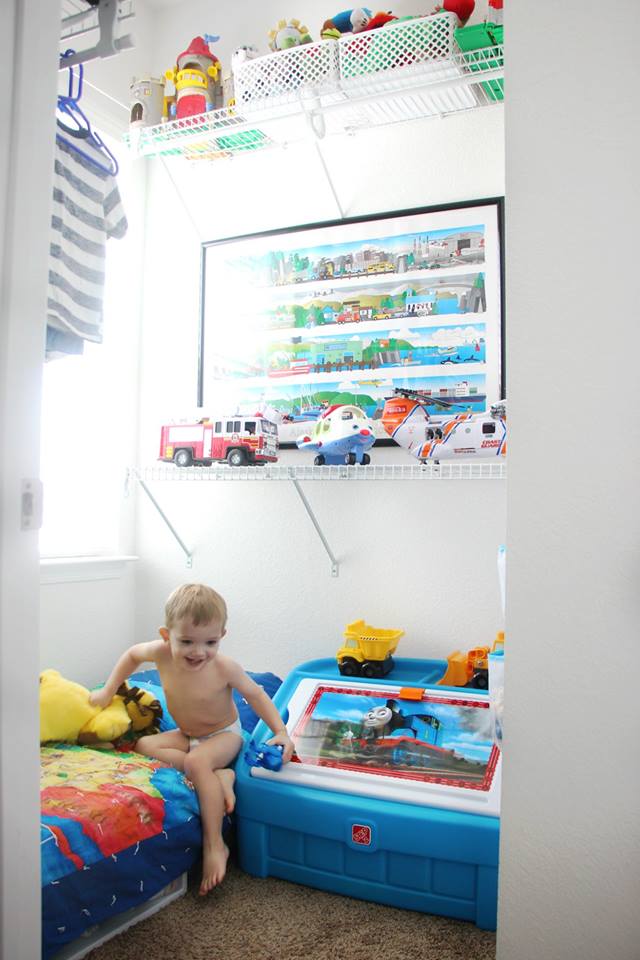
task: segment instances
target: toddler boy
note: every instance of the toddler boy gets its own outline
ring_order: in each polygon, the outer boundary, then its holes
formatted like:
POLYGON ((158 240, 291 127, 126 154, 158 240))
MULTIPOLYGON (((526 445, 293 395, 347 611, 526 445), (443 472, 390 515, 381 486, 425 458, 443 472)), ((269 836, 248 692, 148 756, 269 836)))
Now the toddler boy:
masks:
POLYGON ((241 727, 232 694, 233 688, 239 692, 274 734, 269 743, 283 745, 283 762, 289 762, 294 749, 281 716, 264 690, 249 677, 239 664, 219 652, 220 644, 226 632, 227 610, 224 599, 210 587, 199 584, 186 584, 177 588, 168 599, 165 609, 165 626, 159 629, 160 639, 134 645, 121 656, 103 688, 92 693, 90 702, 103 708, 109 704, 119 686, 144 662, 154 662, 158 670, 170 713, 178 729, 140 738, 135 745, 136 752, 165 762, 184 772, 193 783, 199 800, 203 832, 203 874, 199 892, 202 896, 224 879, 229 851, 221 836, 222 817, 233 810, 235 803, 234 785, 235 773, 229 766, 237 755, 243 742, 241 727))

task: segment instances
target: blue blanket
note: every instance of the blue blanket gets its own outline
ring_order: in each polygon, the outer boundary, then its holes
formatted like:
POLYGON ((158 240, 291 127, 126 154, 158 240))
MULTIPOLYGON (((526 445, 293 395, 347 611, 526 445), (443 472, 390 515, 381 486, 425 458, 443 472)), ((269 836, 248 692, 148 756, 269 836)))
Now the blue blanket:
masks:
MULTIPOLYGON (((201 830, 197 797, 191 784, 179 771, 137 754, 115 750, 99 750, 59 742, 41 748, 41 823, 43 938, 42 959, 46 960, 64 945, 80 936, 85 930, 144 902, 190 868, 201 852, 201 830)), ((131 682, 148 690, 162 703, 164 712, 161 729, 174 729, 156 671, 146 671, 133 675, 131 682)), ((258 718, 241 696, 234 695, 245 734, 250 735, 258 718)), ((282 682, 272 674, 251 674, 271 697, 282 682)))

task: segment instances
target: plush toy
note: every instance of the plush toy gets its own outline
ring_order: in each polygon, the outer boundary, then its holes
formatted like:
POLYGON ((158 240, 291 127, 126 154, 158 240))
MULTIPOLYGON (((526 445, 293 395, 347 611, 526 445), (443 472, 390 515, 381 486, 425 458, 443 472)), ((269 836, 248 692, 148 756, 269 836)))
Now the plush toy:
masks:
POLYGON ((123 684, 109 706, 103 709, 90 704, 88 689, 79 684, 64 678, 58 671, 49 669, 41 672, 39 693, 40 709, 40 742, 61 741, 82 743, 111 742, 121 739, 128 731, 152 733, 157 732, 156 722, 162 715, 162 706, 151 694, 138 688, 123 684))
POLYGON ((459 19, 460 26, 464 26, 473 12, 475 7, 475 0, 443 0, 442 4, 435 8, 435 13, 448 12, 455 13, 459 19))
POLYGON ((306 26, 302 26, 299 20, 295 19, 291 19, 287 21, 283 19, 278 22, 277 27, 269 32, 268 36, 270 49, 275 52, 288 49, 295 46, 313 42, 306 26))
POLYGON ((372 11, 367 8, 355 8, 341 12, 324 22, 321 31, 321 35, 322 39, 338 39, 342 34, 349 33, 356 33, 364 30, 372 15, 372 11))
MULTIPOLYGON (((390 13, 378 12, 372 17, 363 29, 367 31, 380 28, 391 22, 397 21, 398 17, 390 13)), ((414 19, 412 18, 401 18, 404 19, 414 19)))

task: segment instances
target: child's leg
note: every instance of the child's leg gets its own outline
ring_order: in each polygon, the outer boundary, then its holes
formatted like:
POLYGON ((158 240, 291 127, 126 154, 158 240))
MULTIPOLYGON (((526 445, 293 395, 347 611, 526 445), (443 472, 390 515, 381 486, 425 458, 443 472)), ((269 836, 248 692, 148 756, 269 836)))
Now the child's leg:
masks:
POLYGON ((143 755, 163 761, 182 771, 184 770, 184 761, 189 749, 189 738, 179 730, 172 730, 158 734, 141 737, 135 744, 135 751, 143 755))
POLYGON ((221 829, 225 808, 229 806, 229 791, 232 795, 233 771, 229 777, 221 772, 236 756, 242 744, 242 736, 226 731, 203 741, 185 757, 184 772, 194 784, 199 801, 203 832, 203 871, 200 894, 205 894, 224 878, 229 850, 222 840, 221 829), (221 776, 216 775, 219 769, 221 776))

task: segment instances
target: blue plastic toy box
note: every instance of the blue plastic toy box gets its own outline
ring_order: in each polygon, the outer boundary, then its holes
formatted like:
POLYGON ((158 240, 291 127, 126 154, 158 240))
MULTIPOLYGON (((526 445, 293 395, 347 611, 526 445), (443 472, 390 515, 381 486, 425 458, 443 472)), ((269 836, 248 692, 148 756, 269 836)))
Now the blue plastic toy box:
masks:
MULTIPOLYGON (((237 762, 237 822, 240 865, 246 872, 260 877, 271 876, 383 904, 473 921, 481 928, 496 929, 501 756, 493 738, 488 695, 484 691, 435 685, 446 669, 445 661, 397 659, 393 671, 381 680, 340 676, 335 659, 312 660, 294 669, 274 697, 297 747, 294 760, 277 771, 250 765, 242 755, 237 762)), ((252 737, 256 744, 269 738, 269 731, 261 721, 252 737)))

